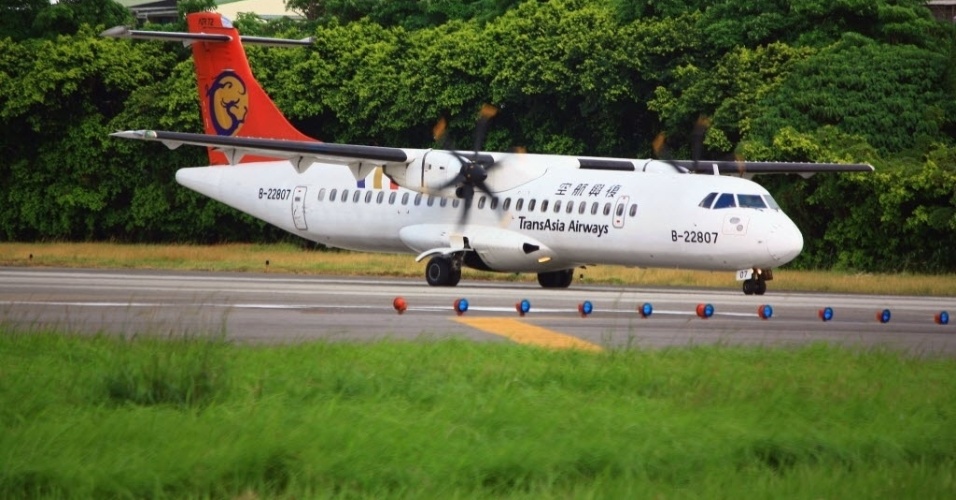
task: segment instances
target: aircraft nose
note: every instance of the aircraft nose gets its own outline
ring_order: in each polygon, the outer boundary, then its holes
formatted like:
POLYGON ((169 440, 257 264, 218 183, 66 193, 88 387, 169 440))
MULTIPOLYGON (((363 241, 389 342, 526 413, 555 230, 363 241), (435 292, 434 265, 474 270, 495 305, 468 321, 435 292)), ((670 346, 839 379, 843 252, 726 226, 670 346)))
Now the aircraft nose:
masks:
POLYGON ((771 233, 767 241, 767 248, 770 255, 777 263, 776 265, 782 265, 792 260, 798 256, 802 250, 804 242, 802 234, 793 222, 788 217, 785 221, 781 221, 772 225, 771 233))

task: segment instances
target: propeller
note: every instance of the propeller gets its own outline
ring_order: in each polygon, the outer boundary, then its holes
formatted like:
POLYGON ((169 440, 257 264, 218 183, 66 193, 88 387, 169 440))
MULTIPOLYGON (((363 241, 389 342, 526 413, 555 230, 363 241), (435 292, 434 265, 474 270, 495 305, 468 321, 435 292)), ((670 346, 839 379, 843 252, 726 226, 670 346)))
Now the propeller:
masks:
POLYGON ((452 186, 460 185, 455 194, 464 201, 464 207, 459 224, 463 224, 466 220, 472 204, 476 189, 494 198, 495 196, 490 190, 485 182, 488 176, 488 171, 499 165, 489 156, 483 156, 479 154, 485 141, 490 120, 497 114, 498 108, 489 104, 484 104, 479 112, 474 134, 473 154, 469 156, 456 150, 447 135, 447 122, 443 117, 436 125, 433 130, 435 140, 440 142, 442 150, 446 150, 459 160, 461 167, 457 175, 451 180, 437 189, 442 190, 452 186))
MULTIPOLYGON (((696 173, 698 170, 698 165, 702 154, 704 138, 710 125, 710 119, 702 114, 696 121, 691 134, 692 171, 696 173)), ((679 171, 686 173, 687 169, 675 163, 666 142, 666 134, 661 131, 652 142, 652 146, 655 156, 662 161, 669 164, 679 171)))

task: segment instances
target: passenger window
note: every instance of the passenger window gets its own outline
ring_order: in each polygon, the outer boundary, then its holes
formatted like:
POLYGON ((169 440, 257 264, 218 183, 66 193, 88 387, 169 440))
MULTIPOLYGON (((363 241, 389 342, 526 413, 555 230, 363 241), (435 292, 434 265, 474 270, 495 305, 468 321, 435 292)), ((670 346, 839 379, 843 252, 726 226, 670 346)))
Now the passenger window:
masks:
POLYGON ((430 195, 429 195, 427 199, 427 206, 432 207, 434 204, 435 199, 434 196, 430 195))
POLYGON ((329 198, 330 202, 336 201, 337 189, 333 189, 330 191, 329 198))
POLYGON ((320 202, 324 200, 324 198, 326 190, 327 189, 323 188, 319 190, 318 197, 318 201, 320 201, 320 202))
POLYGON ((603 213, 606 217, 608 215, 611 213, 612 205, 611 203, 606 203, 604 208, 603 213))
POLYGON ((593 215, 597 214, 598 208, 599 208, 599 204, 598 202, 594 202, 591 209, 591 214, 593 215))
POLYGON ((615 214, 619 217, 623 215, 625 206, 624 204, 619 204, 616 209, 615 214))
POLYGON ((353 196, 353 203, 357 203, 359 200, 361 196, 361 192, 360 190, 356 190, 353 196))
POLYGON ((423 195, 420 193, 418 194, 417 194, 414 200, 414 204, 415 206, 419 206, 421 203, 423 195))
POLYGON ((523 206, 523 198, 519 198, 516 202, 515 206, 515 210, 517 211, 521 211, 523 206))
POLYGON ((496 197, 492 197, 490 205, 490 209, 493 210, 495 210, 497 208, 499 200, 498 197, 494 196, 496 197))
POLYGON ((366 205, 367 204, 371 203, 373 196, 373 192, 370 190, 366 192, 365 201, 366 205))
POLYGON ((341 200, 342 202, 346 202, 348 198, 348 196, 349 190, 346 189, 342 191, 341 196, 341 200))
POLYGON ((460 199, 456 198, 452 200, 452 207, 454 208, 458 208, 460 204, 460 199))
POLYGON ((637 208, 638 208, 636 204, 632 204, 630 207, 629 214, 630 217, 632 217, 636 216, 637 208))
POLYGON ((535 208, 536 202, 535 198, 528 201, 528 210, 529 212, 533 212, 535 208))
POLYGON ((397 192, 393 191, 389 194, 388 202, 390 205, 394 204, 397 196, 397 192))
POLYGON ((574 202, 573 201, 569 201, 566 207, 566 212, 567 214, 571 214, 573 211, 574 206, 574 202))
POLYGON ((699 206, 700 207, 709 209, 713 203, 714 199, 718 196, 716 192, 709 193, 700 203, 699 206))
POLYGON ((376 202, 377 204, 381 204, 383 202, 384 198, 384 191, 379 191, 376 197, 376 202))
POLYGON ((541 204, 541 212, 546 212, 549 204, 548 200, 543 200, 541 204))
POLYGON ((447 205, 448 199, 443 197, 440 200, 440 207, 446 207, 447 205))
POLYGON ((401 204, 403 205, 407 205, 409 200, 409 193, 406 192, 405 194, 404 192, 401 200, 401 204))
POLYGON ((561 204, 561 200, 559 199, 558 201, 557 199, 554 205, 554 213, 558 213, 560 212, 561 204))
POLYGON ((583 201, 581 201, 579 206, 578 213, 580 214, 584 214, 586 210, 587 203, 583 201))
POLYGON ((509 210, 511 202, 510 196, 509 198, 506 198, 502 205, 502 210, 506 211, 509 210))
POLYGON ((748 195, 738 194, 737 196, 740 207, 745 208, 757 208, 761 209, 767 207, 761 196, 757 195, 748 195))
POLYGON ((722 193, 719 197, 713 207, 715 209, 719 209, 736 207, 736 203, 733 194, 727 193, 722 193))
POLYGON ((479 199, 477 206, 478 209, 483 209, 486 201, 486 197, 485 196, 481 196, 479 199))

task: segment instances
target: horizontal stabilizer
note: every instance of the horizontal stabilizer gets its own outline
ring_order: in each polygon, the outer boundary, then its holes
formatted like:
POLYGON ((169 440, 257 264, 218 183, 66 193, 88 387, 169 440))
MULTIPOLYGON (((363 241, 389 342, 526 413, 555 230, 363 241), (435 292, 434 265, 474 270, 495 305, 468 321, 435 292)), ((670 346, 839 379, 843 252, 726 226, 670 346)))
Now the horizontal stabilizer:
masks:
MULTIPOLYGON (((125 26, 118 26, 103 31, 100 36, 107 37, 144 40, 179 41, 188 46, 196 42, 228 42, 232 40, 231 36, 223 34, 191 33, 183 32, 167 32, 132 30, 125 26)), ((311 37, 295 40, 250 36, 239 36, 243 44, 255 44, 269 46, 282 47, 311 46, 315 40, 311 37)))

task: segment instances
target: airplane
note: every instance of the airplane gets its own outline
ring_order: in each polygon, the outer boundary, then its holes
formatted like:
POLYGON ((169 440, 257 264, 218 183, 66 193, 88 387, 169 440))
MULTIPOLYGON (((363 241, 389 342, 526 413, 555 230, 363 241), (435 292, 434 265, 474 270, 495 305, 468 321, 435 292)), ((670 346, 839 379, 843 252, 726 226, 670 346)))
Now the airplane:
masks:
POLYGON ((428 259, 424 277, 431 286, 456 286, 463 267, 507 273, 534 273, 543 288, 569 288, 576 268, 595 265, 734 271, 745 294, 764 295, 774 269, 794 259, 803 250, 803 234, 765 189, 747 177, 763 173, 873 172, 870 164, 848 164, 718 161, 616 158, 481 151, 483 137, 496 108, 485 105, 478 117, 473 150, 450 148, 439 125, 434 132, 442 147, 422 149, 329 143, 310 138, 293 127, 254 78, 243 47, 243 43, 290 47, 311 45, 311 40, 283 40, 239 35, 229 19, 212 11, 187 15, 188 33, 136 31, 122 26, 106 30, 102 36, 182 42, 192 48, 205 134, 150 130, 119 131, 114 137, 160 142, 172 149, 184 144, 207 147, 211 165, 177 170, 177 183, 306 239, 328 246, 366 252, 412 253, 417 261, 428 259))

